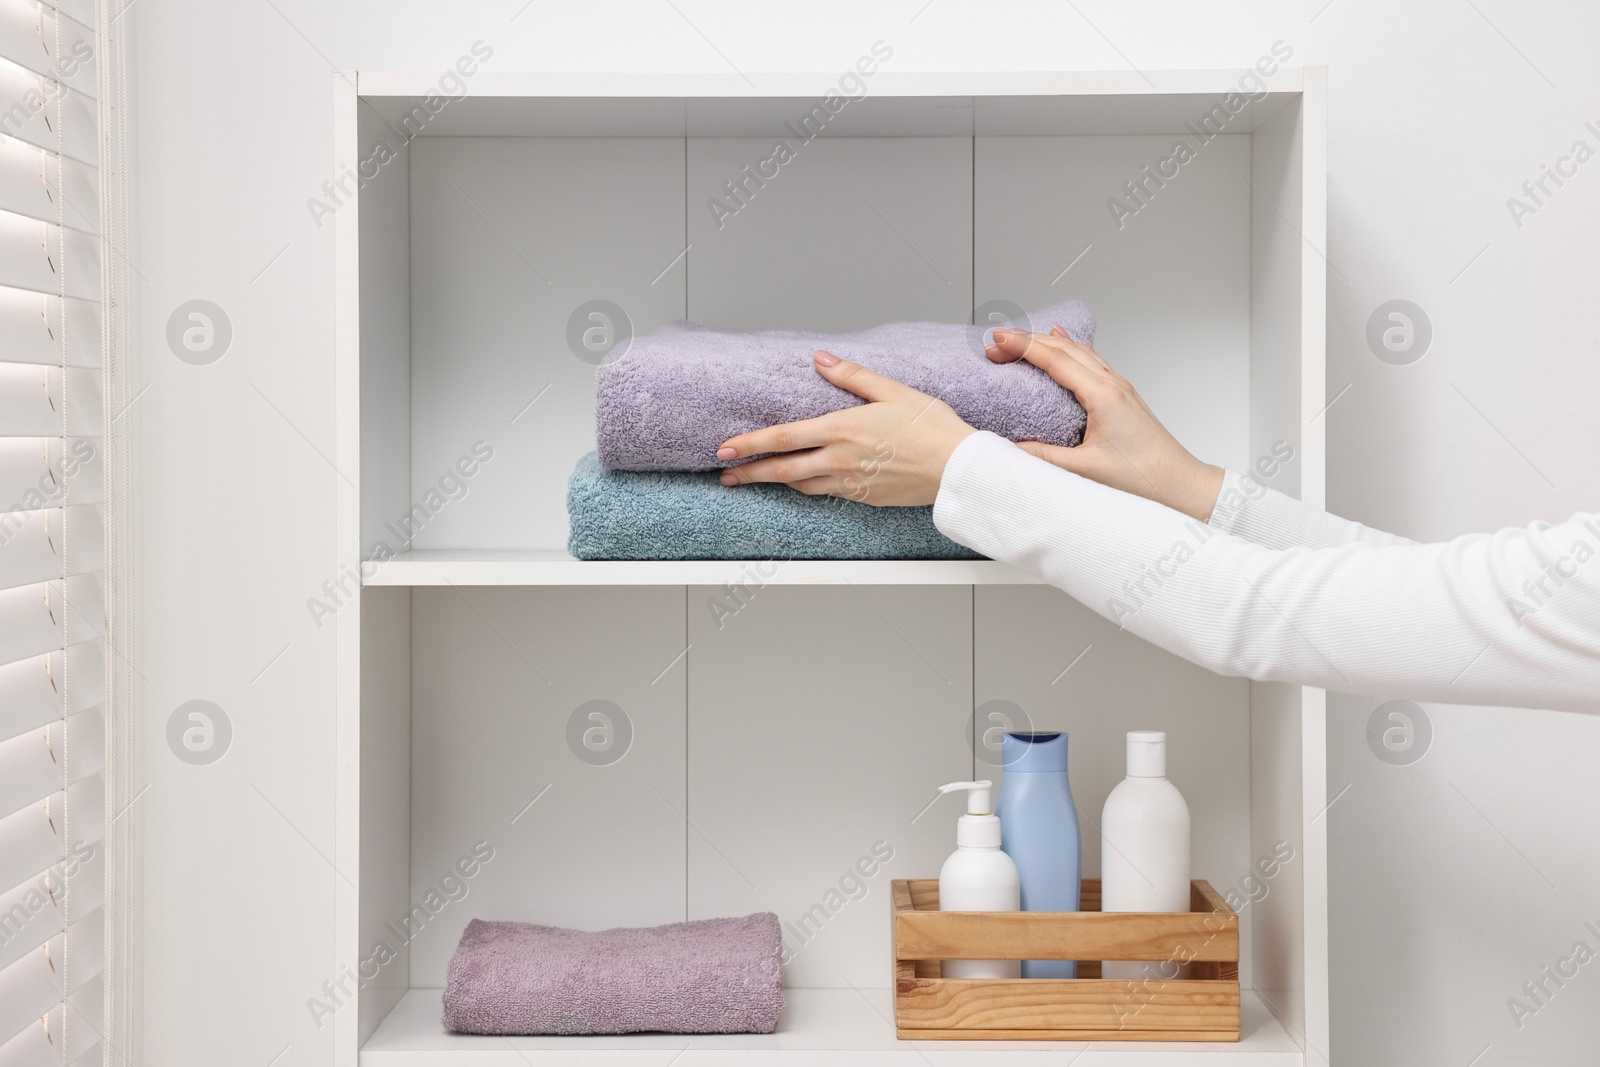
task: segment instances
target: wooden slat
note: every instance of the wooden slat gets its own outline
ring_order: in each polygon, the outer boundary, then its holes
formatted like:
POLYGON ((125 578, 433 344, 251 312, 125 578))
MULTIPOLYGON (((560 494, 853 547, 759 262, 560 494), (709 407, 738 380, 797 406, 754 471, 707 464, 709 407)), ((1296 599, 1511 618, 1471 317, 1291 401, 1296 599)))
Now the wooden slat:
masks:
MULTIPOLYGON (((910 988, 916 979, 935 979, 941 977, 941 963, 937 960, 905 960, 896 958, 895 963, 896 988, 910 988)), ((915 883, 907 880, 895 880, 891 882, 892 905, 895 912, 911 912, 915 907, 913 885, 929 885, 929 880, 919 880, 915 883)), ((933 880, 934 891, 937 896, 937 881, 933 880)))
MULTIPOLYGON (((939 902, 937 879, 913 879, 909 880, 898 880, 893 884, 905 886, 911 902, 910 906, 918 910, 937 911, 939 902)), ((1206 904, 1192 904, 1191 911, 1213 911, 1230 910, 1208 883, 1196 880, 1191 888, 1192 901, 1205 900, 1206 904), (1198 886, 1204 886, 1204 896, 1195 896, 1198 886), (1210 904, 1214 899, 1216 906, 1210 904)), ((1096 912, 1101 911, 1101 879, 1084 878, 1081 882, 1079 911, 1096 912)), ((896 909, 901 910, 900 898, 896 897, 896 909)))
POLYGON ((1233 914, 1233 910, 1224 899, 1206 880, 1194 880, 1191 884, 1191 911, 1233 914))
POLYGON ((1093 1031, 1101 1041, 1134 1032, 1162 1035, 1203 1033, 1217 1040, 1235 1040, 1239 1029, 1239 991, 1237 983, 1202 981, 1039 980, 919 980, 900 992, 896 1004, 897 1028, 926 1037, 928 1031, 949 1031, 962 1038, 1023 1031, 1042 1033, 1051 1038, 1086 1039, 1080 1032, 1093 1031))
POLYGON ((1236 961, 1239 953, 1237 917, 1206 914, 995 912, 929 912, 914 910, 895 914, 895 953, 897 959, 1008 959, 1236 961))
POLYGON ((1159 1041, 1184 1042, 1237 1042, 1240 1038, 1240 1031, 1156 1031, 1130 1030, 1101 1031, 1091 1030, 979 1030, 967 1029, 945 1030, 907 1028, 897 1028, 897 1037, 902 1040, 964 1040, 1097 1042, 1116 1041, 1154 1042, 1159 1041))

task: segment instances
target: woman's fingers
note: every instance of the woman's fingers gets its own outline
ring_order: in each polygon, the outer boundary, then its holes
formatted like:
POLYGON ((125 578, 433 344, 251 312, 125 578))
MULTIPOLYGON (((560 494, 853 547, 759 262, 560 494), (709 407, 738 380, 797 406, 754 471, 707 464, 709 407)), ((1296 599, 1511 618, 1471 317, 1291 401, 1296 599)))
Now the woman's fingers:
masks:
POLYGON ((817 418, 763 428, 728 439, 718 450, 717 459, 724 461, 768 453, 783 453, 818 447, 838 437, 843 428, 838 417, 845 412, 835 412, 817 418))
POLYGON ((807 495, 827 495, 831 478, 827 476, 818 476, 787 483, 789 487, 807 495))
POLYGON ((1089 356, 1103 370, 1108 373, 1112 373, 1110 366, 1100 354, 1090 345, 1077 342, 1058 324, 1053 326, 1050 332, 1051 336, 1061 338, 1071 342, 1089 356))
POLYGON ((720 474, 721 485, 730 486, 762 482, 793 484, 835 473, 832 466, 833 457, 825 454, 822 449, 798 452, 761 459, 726 469, 720 474))
POLYGON ((831 383, 869 401, 877 402, 890 400, 911 391, 908 387, 895 380, 876 373, 856 363, 843 360, 823 350, 819 350, 814 357, 818 372, 831 383))
MULTIPOLYGON (((812 419, 765 428, 730 438, 718 449, 717 458, 724 461, 766 453, 782 453, 818 447, 839 439, 845 428, 840 419, 856 409, 846 409, 812 419)), ((831 383, 872 402, 914 398, 920 394, 899 382, 871 371, 856 363, 841 360, 826 351, 818 351, 814 357, 817 371, 831 383)), ((791 481, 786 478, 762 478, 768 481, 791 481)))
POLYGON ((1059 384, 1075 393, 1086 404, 1091 403, 1098 386, 1110 376, 1085 353, 1081 355, 1073 350, 1081 347, 1067 339, 1017 332, 1004 332, 997 330, 995 345, 988 350, 989 358, 996 362, 1013 362, 1022 358, 1044 370, 1059 384))
POLYGON ((1005 363, 1023 359, 1043 367, 1045 362, 1060 355, 1069 356, 1084 364, 1099 369, 1104 363, 1088 349, 1080 345, 1064 334, 1043 334, 1000 328, 994 331, 994 342, 985 349, 992 361, 1005 363))

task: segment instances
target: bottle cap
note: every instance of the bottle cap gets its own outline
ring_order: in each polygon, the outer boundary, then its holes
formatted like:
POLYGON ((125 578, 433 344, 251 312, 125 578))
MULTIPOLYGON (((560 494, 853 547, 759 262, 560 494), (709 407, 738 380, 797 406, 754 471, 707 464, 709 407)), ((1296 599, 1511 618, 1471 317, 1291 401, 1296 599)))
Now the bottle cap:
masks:
POLYGON ((967 814, 977 816, 986 816, 993 815, 992 791, 992 781, 985 780, 981 781, 967 781, 950 783, 939 787, 939 793, 944 794, 959 790, 967 790, 967 814))
POLYGON ((1162 731, 1141 730, 1128 732, 1127 737, 1127 773, 1128 777, 1157 778, 1166 778, 1166 734, 1162 731))
POLYGON ((992 793, 992 781, 978 781, 950 783, 939 788, 941 794, 962 790, 967 791, 967 813, 958 819, 957 834, 957 844, 959 848, 999 848, 1001 844, 1000 820, 993 814, 992 793))
POLYGON ((1022 773, 1065 773, 1068 768, 1068 735, 1063 732, 1007 732, 1002 739, 1001 764, 1005 774, 1022 773))

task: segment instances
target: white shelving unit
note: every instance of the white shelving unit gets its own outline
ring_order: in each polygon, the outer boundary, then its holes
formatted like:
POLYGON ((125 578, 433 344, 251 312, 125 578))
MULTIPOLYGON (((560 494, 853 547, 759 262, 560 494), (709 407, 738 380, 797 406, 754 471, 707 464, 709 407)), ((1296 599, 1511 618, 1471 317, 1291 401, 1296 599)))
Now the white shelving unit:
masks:
POLYGON ((1324 693, 1218 677, 1148 645, 1022 572, 992 561, 576 561, 565 554, 565 479, 593 442, 593 369, 566 346, 568 317, 588 299, 620 304, 639 333, 682 317, 724 328, 851 329, 890 319, 966 322, 991 299, 1034 308, 1077 296, 1099 312, 1099 345, 1183 441, 1208 458, 1242 469, 1286 442, 1295 456, 1268 483, 1318 505, 1323 497, 1325 72, 1277 68, 1265 95, 1245 101, 1238 72, 899 74, 886 63, 813 140, 790 129, 838 85, 839 75, 531 75, 478 70, 462 99, 435 97, 439 76, 364 72, 342 92, 337 124, 339 334, 340 606, 336 614, 339 920, 333 952, 359 1003, 333 1018, 340 1067, 589 1063, 720 1063, 1052 1063, 1079 1045, 897 1042, 889 1018, 889 879, 931 876, 951 845, 953 812, 919 815, 940 782, 988 773, 994 725, 1068 730, 1087 875, 1098 874, 1097 811, 1122 772, 1122 733, 1164 728, 1194 819, 1194 873, 1240 899, 1244 1035, 1239 1045, 1094 1045, 1083 1064, 1301 1066, 1325 1062, 1328 1028, 1324 693), (787 923, 789 1006, 776 1036, 490 1039, 446 1034, 437 994, 461 928, 474 916, 594 928, 760 911, 787 923), (707 205, 778 139, 796 156, 721 222, 707 205), (797 926, 871 848, 893 855, 820 924, 797 926), (579 744, 595 707, 607 709, 602 752, 579 744), (450 874, 472 849, 492 851, 470 878, 450 874), (1257 865, 1286 846, 1294 857, 1264 876, 1257 865), (1193 158, 1160 170, 1181 139, 1193 158))

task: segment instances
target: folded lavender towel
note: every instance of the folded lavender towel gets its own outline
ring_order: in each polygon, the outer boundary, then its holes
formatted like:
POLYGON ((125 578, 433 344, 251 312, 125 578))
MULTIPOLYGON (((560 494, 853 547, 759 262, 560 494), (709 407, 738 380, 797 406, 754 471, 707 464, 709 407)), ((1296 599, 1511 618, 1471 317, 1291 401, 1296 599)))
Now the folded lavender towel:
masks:
MULTIPOLYGON (((1087 417, 1075 398, 1030 363, 994 364, 982 352, 983 326, 926 322, 887 324, 857 333, 834 335, 794 331, 729 333, 681 321, 636 338, 624 356, 596 369, 597 454, 603 467, 625 470, 707 470, 731 465, 714 457, 718 446, 731 436, 767 426, 810 418, 865 402, 828 382, 813 367, 814 351, 823 348, 948 402, 967 423, 1012 440, 1034 440, 1070 446, 1080 443, 1087 417)), ((1034 330, 1045 333, 1056 323, 1080 343, 1092 343, 1095 327, 1093 311, 1080 301, 1069 301, 1044 308, 1028 317, 1034 330)))
POLYGON ((648 928, 617 928, 593 933, 524 923, 471 920, 449 964, 443 1001, 445 1026, 453 1032, 496 1035, 672 1033, 772 1033, 783 1006, 780 930, 774 913, 758 913, 742 917, 693 921, 648 928))

